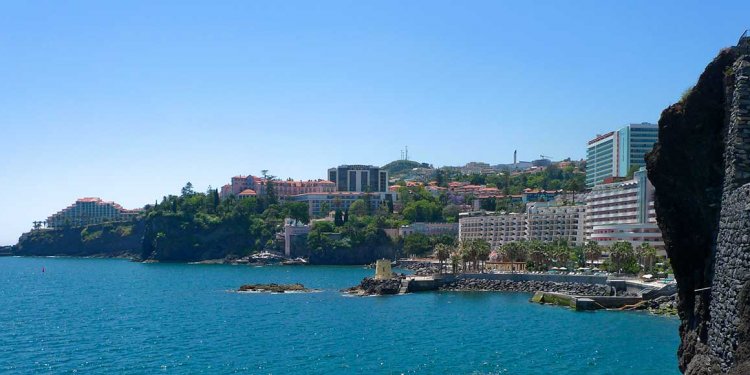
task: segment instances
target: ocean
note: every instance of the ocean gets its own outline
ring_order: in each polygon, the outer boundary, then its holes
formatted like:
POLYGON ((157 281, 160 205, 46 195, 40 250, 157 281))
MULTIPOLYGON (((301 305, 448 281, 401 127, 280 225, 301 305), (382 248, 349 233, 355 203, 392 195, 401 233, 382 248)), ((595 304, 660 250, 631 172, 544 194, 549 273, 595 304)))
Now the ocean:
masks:
POLYGON ((144 264, 114 259, 37 258, 1 257, 0 262, 0 374, 63 373, 149 374, 156 373, 189 374, 199 373, 216 374, 556 374, 677 374, 678 320, 639 312, 576 312, 566 308, 529 303, 530 294, 490 292, 425 292, 400 296, 346 297, 339 290, 359 283, 361 279, 374 271, 360 267, 306 266, 248 266, 177 264, 144 264), (301 283, 320 292, 293 294, 253 294, 232 292, 244 283, 301 283))

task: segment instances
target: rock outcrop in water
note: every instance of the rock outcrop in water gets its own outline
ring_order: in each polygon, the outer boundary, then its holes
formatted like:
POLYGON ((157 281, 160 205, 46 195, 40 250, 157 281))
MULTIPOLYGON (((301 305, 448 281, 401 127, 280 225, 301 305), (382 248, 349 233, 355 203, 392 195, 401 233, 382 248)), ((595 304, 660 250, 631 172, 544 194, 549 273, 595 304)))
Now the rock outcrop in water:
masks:
POLYGON ((649 178, 656 188, 655 205, 660 226, 678 285, 678 308, 681 320, 680 333, 682 341, 678 351, 680 369, 687 374, 704 374, 727 372, 735 374, 746 373, 750 356, 750 314, 747 302, 750 286, 750 149, 750 39, 742 38, 738 46, 724 50, 708 65, 696 84, 681 101, 664 110, 659 121, 659 141, 647 158, 649 178))
POLYGON ((363 279, 359 285, 343 290, 343 292, 350 294, 362 296, 373 295, 393 295, 398 294, 401 286, 401 278, 397 277, 386 279, 376 279, 368 277, 363 279))
POLYGON ((312 289, 305 288, 304 285, 298 283, 292 284, 278 284, 272 283, 270 284, 246 284, 241 286, 238 290, 240 292, 258 292, 277 293, 300 292, 310 292, 312 289))

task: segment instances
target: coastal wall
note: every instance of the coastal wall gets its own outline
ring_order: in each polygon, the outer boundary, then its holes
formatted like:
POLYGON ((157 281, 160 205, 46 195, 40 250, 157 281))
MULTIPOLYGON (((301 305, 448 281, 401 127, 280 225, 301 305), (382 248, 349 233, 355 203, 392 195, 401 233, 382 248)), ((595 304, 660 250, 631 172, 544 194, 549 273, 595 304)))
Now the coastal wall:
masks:
POLYGON ((750 56, 744 55, 732 64, 729 86, 734 86, 732 93, 729 114, 729 125, 726 143, 725 161, 726 171, 716 251, 714 276, 711 289, 710 318, 708 333, 708 344, 711 351, 711 356, 719 359, 722 370, 727 371, 735 363, 743 363, 744 369, 736 368, 734 372, 746 374, 750 372, 750 337, 746 336, 750 321, 747 316, 740 318, 750 307, 741 303, 745 299, 739 296, 750 294, 750 183, 750 113, 750 56))
POLYGON ((748 303, 750 296, 750 190, 750 91, 747 49, 735 47, 722 51, 706 68, 695 85, 681 100, 664 111, 659 121, 659 141, 647 158, 649 178, 656 188, 655 208, 678 286, 681 343, 678 352, 680 369, 688 375, 721 373, 750 374, 750 313, 748 303))

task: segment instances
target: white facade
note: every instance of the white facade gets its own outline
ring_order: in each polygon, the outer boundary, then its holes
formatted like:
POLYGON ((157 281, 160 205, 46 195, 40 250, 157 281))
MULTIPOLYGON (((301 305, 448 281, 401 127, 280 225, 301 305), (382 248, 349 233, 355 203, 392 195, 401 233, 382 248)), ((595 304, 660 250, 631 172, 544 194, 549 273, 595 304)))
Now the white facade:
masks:
POLYGON ((647 178, 645 168, 641 168, 631 180, 595 186, 587 197, 586 206, 585 229, 586 239, 595 241, 602 246, 610 246, 616 242, 621 241, 628 241, 635 247, 645 242, 660 250, 664 249, 664 243, 656 221, 656 216, 654 208, 654 187, 647 178))
POLYGON ((459 227, 459 223, 437 223, 415 222, 411 224, 402 226, 398 229, 398 234, 402 237, 415 233, 419 233, 427 235, 439 235, 443 234, 454 235, 458 234, 459 227))
POLYGON ((459 220, 459 240, 462 242, 467 240, 480 239, 486 240, 490 245, 493 250, 504 244, 510 242, 514 242, 527 239, 527 225, 526 214, 498 214, 470 213, 466 215, 462 214, 459 220))
POLYGON ((459 221, 459 240, 485 239, 494 250, 505 243, 525 240, 536 240, 547 242, 562 239, 566 240, 572 245, 583 245, 585 237, 584 230, 585 206, 554 206, 548 203, 537 203, 528 205, 526 214, 509 214, 477 213, 461 214, 459 221))
POLYGON ((527 210, 528 220, 528 224, 527 232, 529 240, 539 240, 545 242, 549 242, 560 239, 567 240, 568 244, 579 246, 584 244, 585 237, 584 226, 586 207, 582 205, 574 206, 554 206, 547 204, 535 203, 537 204, 530 204, 527 210))
POLYGON ((126 221, 133 220, 137 215, 140 210, 129 210, 125 209, 117 203, 105 201, 97 197, 78 198, 75 203, 47 218, 47 226, 50 228, 61 228, 69 226, 76 227, 107 222, 126 221))

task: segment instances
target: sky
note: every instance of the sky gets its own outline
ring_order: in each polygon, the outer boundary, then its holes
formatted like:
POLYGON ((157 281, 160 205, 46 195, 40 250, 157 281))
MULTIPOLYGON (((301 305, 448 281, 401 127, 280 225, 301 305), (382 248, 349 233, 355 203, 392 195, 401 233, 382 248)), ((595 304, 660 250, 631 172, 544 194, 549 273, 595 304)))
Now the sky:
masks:
POLYGON ((513 149, 523 161, 544 155, 557 159, 585 157, 585 143, 595 136, 633 122, 657 122, 662 110, 677 100, 721 48, 734 44, 749 24, 750 1, 722 2, 688 1, 406 1, 141 1, 111 2, 7 1, 0 3, 0 245, 11 244, 37 220, 42 220, 81 197, 97 196, 133 209, 178 192, 188 180, 199 190, 221 186, 236 174, 258 174, 264 169, 281 178, 310 179, 325 178, 327 168, 341 164, 384 164, 400 158, 402 148, 408 145, 410 159, 439 166, 481 161, 493 164, 512 162, 513 149))

